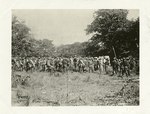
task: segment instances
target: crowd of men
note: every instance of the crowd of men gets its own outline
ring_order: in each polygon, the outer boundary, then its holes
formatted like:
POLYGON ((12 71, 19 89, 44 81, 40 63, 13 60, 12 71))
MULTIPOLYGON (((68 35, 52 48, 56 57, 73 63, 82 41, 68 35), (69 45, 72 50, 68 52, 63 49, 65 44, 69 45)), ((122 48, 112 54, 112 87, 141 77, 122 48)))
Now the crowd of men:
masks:
POLYGON ((69 71, 74 72, 87 72, 91 73, 92 72, 99 71, 100 74, 106 72, 104 73, 108 74, 110 73, 110 69, 112 66, 112 75, 117 75, 124 76, 124 73, 126 76, 130 76, 130 73, 131 71, 135 73, 137 72, 137 66, 139 66, 138 61, 137 61, 133 58, 129 57, 118 59, 114 57, 112 61, 110 63, 110 59, 109 56, 90 57, 79 57, 76 56, 68 58, 62 57, 42 57, 36 58, 38 57, 13 57, 12 60, 12 70, 15 71, 24 71, 28 72, 29 71, 33 72, 35 71, 40 72, 44 72, 46 71, 51 73, 60 72, 64 73, 69 71))

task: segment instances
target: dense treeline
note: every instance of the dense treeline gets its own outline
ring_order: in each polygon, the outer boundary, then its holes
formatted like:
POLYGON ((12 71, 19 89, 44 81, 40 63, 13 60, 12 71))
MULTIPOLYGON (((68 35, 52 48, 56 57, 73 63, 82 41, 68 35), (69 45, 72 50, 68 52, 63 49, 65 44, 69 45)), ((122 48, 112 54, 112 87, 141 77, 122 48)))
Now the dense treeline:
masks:
POLYGON ((83 56, 83 58, 86 54, 86 52, 87 42, 79 43, 80 42, 75 42, 75 43, 68 45, 70 44, 66 45, 62 45, 57 48, 57 56, 71 57, 72 56, 73 57, 75 55, 79 56, 83 56))
POLYGON ((117 57, 128 56, 132 55, 131 56, 139 58, 139 17, 135 20, 127 20, 128 10, 114 9, 116 10, 106 9, 104 10, 100 10, 96 11, 93 15, 94 17, 93 23, 92 21, 90 25, 89 24, 85 30, 87 34, 94 34, 91 39, 90 39, 86 42, 81 43, 77 42, 72 44, 64 45, 62 45, 58 47, 54 47, 53 42, 50 40, 46 39, 40 40, 36 40, 32 34, 30 28, 25 25, 25 22, 19 21, 16 16, 12 15, 12 56, 67 56, 65 57, 77 55, 84 56, 95 56, 108 55, 112 57, 116 56, 117 57))
POLYGON ((30 28, 26 26, 24 20, 23 22, 18 20, 16 16, 13 15, 12 18, 12 56, 22 56, 20 57, 29 56, 33 56, 37 57, 42 56, 51 56, 53 55, 54 57, 55 48, 51 40, 46 39, 40 40, 36 40, 32 34, 31 35, 31 31, 30 28))
POLYGON ((128 10, 120 10, 114 9, 116 10, 99 10, 93 15, 95 16, 93 22, 89 25, 87 26, 86 30, 87 34, 94 33, 93 37, 90 40, 90 42, 87 48, 89 51, 90 52, 89 55, 93 55, 97 56, 101 54, 107 54, 111 56, 115 56, 119 57, 123 56, 127 56, 132 55, 130 56, 138 57, 139 55, 139 18, 136 20, 131 20, 131 21, 127 19, 128 10))

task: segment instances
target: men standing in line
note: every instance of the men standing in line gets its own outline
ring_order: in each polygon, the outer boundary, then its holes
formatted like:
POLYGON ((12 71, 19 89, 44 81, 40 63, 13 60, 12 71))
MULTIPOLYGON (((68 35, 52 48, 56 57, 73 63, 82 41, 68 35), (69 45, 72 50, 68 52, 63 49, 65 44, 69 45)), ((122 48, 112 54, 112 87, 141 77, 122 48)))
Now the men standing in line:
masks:
POLYGON ((123 57, 125 58, 121 59, 120 66, 120 74, 123 78, 124 74, 126 74, 127 77, 130 76, 130 62, 128 56, 127 58, 123 57))

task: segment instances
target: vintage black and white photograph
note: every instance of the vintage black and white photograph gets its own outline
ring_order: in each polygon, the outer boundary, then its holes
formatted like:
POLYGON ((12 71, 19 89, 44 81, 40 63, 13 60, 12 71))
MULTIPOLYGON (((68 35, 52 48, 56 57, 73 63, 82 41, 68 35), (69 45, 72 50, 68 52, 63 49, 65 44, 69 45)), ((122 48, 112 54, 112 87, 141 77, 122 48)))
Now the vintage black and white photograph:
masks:
POLYGON ((12 9, 11 22, 11 96, 11 106, 23 106, 27 107, 34 106, 140 106, 140 90, 139 83, 140 69, 139 48, 140 24, 139 9, 12 9))

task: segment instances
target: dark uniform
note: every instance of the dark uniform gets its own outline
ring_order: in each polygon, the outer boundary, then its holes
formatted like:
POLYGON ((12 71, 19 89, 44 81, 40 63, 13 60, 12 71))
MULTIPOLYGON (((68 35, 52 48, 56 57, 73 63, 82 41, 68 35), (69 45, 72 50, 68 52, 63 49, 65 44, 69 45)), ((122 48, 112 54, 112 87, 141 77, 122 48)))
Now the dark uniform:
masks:
POLYGON ((36 66, 36 70, 37 72, 40 68, 40 59, 39 57, 36 61, 35 66, 36 66))
POLYGON ((77 70, 77 59, 76 57, 73 59, 74 65, 75 70, 77 70))
POLYGON ((107 58, 104 64, 105 64, 105 71, 107 75, 108 73, 109 60, 107 58))
POLYGON ((129 58, 126 58, 124 61, 124 71, 127 77, 130 76, 130 63, 129 58))
POLYGON ((114 60, 112 62, 113 71, 113 75, 118 73, 118 62, 116 58, 114 58, 114 60))
POLYGON ((134 58, 130 61, 130 70, 135 73, 136 72, 135 68, 136 66, 136 62, 134 58))
POLYGON ((120 75, 123 76, 124 72, 124 62, 122 58, 119 65, 120 69, 120 75))
POLYGON ((60 70, 59 67, 59 61, 61 61, 57 58, 54 62, 54 65, 57 71, 60 70))
POLYGON ((96 57, 95 57, 93 61, 94 65, 94 71, 98 70, 98 66, 97 61, 98 61, 96 57))
POLYGON ((63 71, 64 73, 68 71, 68 62, 69 62, 65 57, 62 61, 63 71))

